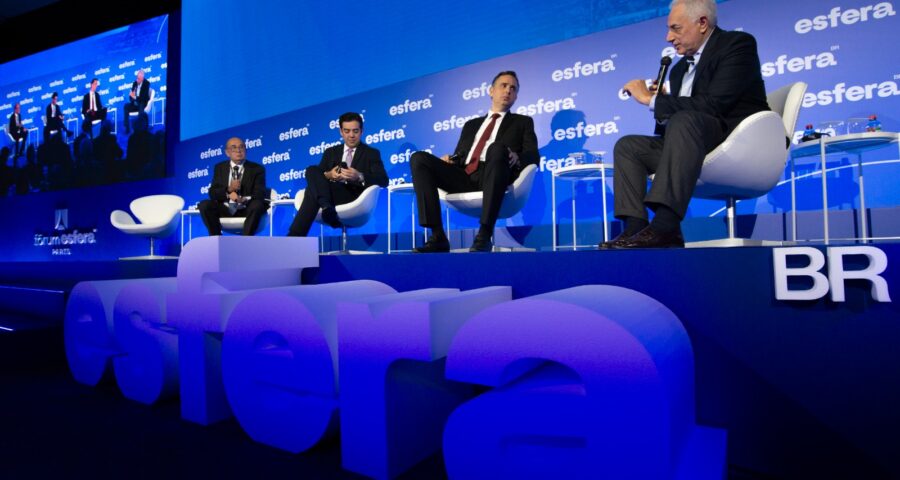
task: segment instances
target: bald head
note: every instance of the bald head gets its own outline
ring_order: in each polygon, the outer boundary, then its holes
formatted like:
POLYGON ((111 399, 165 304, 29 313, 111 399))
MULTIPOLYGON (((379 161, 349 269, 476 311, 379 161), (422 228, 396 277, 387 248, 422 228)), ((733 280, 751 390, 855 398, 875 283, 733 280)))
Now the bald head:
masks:
POLYGON ((226 143, 226 154, 233 163, 240 165, 245 161, 246 155, 246 148, 243 140, 237 137, 231 137, 226 143))

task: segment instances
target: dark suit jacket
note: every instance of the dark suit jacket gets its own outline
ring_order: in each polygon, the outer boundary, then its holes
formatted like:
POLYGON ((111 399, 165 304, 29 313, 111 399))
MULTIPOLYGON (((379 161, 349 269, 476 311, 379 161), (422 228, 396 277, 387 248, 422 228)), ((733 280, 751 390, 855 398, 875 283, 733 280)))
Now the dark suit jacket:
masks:
MULTIPOLYGON (((136 103, 141 109, 145 109, 150 100, 150 95, 151 83, 145 78, 142 84, 141 89, 140 95, 136 95, 136 103)), ((134 81, 130 90, 134 93, 137 89, 138 81, 134 81)), ((131 103, 135 103, 129 95, 128 99, 131 103)))
POLYGON ((46 106, 45 113, 48 123, 48 125, 51 120, 56 119, 61 121, 63 116, 61 107, 58 103, 56 106, 56 111, 57 115, 52 117, 52 102, 46 106))
MULTIPOLYGON (((743 119, 757 112, 769 110, 755 39, 752 35, 737 31, 726 31, 716 28, 709 39, 697 64, 690 97, 678 97, 688 63, 682 59, 673 67, 669 77, 672 94, 657 96, 654 112, 656 120, 666 120, 679 111, 683 110, 704 112, 719 118, 725 126, 726 134, 731 132, 743 119)), ((659 126, 656 133, 663 134, 659 126)))
MULTIPOLYGON (((380 155, 380 151, 361 142, 354 152, 353 159, 350 166, 364 174, 364 184, 346 184, 347 188, 357 196, 367 187, 373 185, 378 185, 386 188, 388 184, 388 178, 380 155)), ((340 144, 329 148, 325 151, 319 165, 323 172, 330 170, 341 163, 344 159, 342 158, 344 145, 340 144)))
MULTIPOLYGON (((91 92, 84 95, 82 103, 82 111, 81 109, 83 115, 87 113, 90 109, 90 98, 91 92)), ((96 101, 96 110, 100 112, 103 108, 103 106, 100 95, 99 93, 95 92, 96 98, 95 103, 96 101)))
MULTIPOLYGON (((241 181, 241 188, 239 194, 242 196, 249 196, 253 199, 257 199, 265 201, 269 199, 267 189, 265 183, 265 168, 259 164, 245 160, 244 163, 244 171, 241 181)), ((214 168, 213 180, 209 190, 209 196, 211 200, 224 203, 228 201, 227 194, 227 189, 230 182, 231 170, 231 164, 230 159, 217 164, 214 168)))
MULTIPOLYGON (((12 135, 18 137, 18 135, 22 134, 24 130, 24 126, 21 127, 17 124, 15 116, 16 114, 13 112, 9 117, 8 132, 12 135)), ((21 113, 20 115, 19 122, 21 122, 21 113)))
MULTIPOLYGON (((519 163, 512 171, 514 179, 526 165, 539 163, 539 154, 533 120, 531 117, 508 112, 500 123, 495 139, 495 143, 505 146, 519 155, 519 163)), ((486 115, 467 121, 462 130, 458 143, 454 152, 458 157, 457 165, 463 168, 469 152, 474 146, 476 141, 475 137, 482 123, 486 120, 486 115)))

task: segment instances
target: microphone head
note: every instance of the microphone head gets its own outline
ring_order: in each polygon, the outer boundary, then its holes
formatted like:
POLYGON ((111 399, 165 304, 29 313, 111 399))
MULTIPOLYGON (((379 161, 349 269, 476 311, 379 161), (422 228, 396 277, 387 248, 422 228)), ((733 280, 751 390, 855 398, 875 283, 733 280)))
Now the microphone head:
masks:
POLYGON ((660 61, 661 65, 667 66, 671 64, 672 60, 671 57, 667 56, 663 56, 660 61))

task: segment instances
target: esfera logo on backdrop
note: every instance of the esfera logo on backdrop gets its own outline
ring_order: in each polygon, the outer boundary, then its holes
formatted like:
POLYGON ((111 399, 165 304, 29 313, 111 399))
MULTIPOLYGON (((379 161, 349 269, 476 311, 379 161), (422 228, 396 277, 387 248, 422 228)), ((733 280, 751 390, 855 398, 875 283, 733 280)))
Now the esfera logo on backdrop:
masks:
POLYGON ((220 146, 216 148, 208 148, 204 151, 200 152, 199 157, 204 160, 212 158, 223 155, 223 148, 224 147, 220 146))
POLYGON ((202 169, 196 168, 194 170, 187 172, 187 179, 193 179, 200 178, 209 176, 209 168, 208 166, 202 169))
MULTIPOLYGON (((518 114, 531 116, 540 115, 544 113, 551 113, 558 112, 562 110, 576 109, 574 98, 571 96, 565 98, 546 101, 542 98, 538 99, 535 103, 520 106, 516 108, 515 112, 518 114)), ((572 94, 574 97, 575 93, 572 94)))
POLYGON ((287 141, 292 139, 304 137, 309 135, 309 125, 303 127, 297 128, 292 127, 285 131, 280 133, 278 137, 281 142, 287 141))
POLYGON ((554 70, 551 74, 551 79, 555 82, 566 81, 578 78, 592 76, 598 74, 610 72, 615 70, 614 58, 617 56, 614 54, 609 57, 611 58, 589 62, 577 61, 570 67, 554 70))
MULTIPOLYGON (((390 155, 389 160, 391 164, 395 165, 409 162, 412 154, 416 152, 411 149, 406 147, 405 151, 400 152, 390 155)), ((427 148, 422 150, 420 150, 429 153, 433 153, 433 150, 431 148, 427 148)))
POLYGON ((334 146, 339 145, 343 142, 339 140, 332 142, 322 142, 318 145, 315 145, 309 148, 309 153, 311 156, 315 156, 323 154, 325 150, 334 146))
POLYGON ((290 149, 286 151, 280 153, 274 152, 269 155, 262 157, 261 161, 263 165, 267 165, 277 163, 279 163, 291 160, 290 149))
POLYGON ((405 131, 404 132, 405 124, 404 127, 394 130, 389 130, 381 129, 376 133, 365 135, 365 143, 370 144, 375 144, 387 141, 402 139, 406 138, 405 131))
POLYGON ((816 16, 812 18, 802 18, 795 23, 794 30, 799 34, 805 34, 814 30, 819 31, 831 28, 836 28, 842 25, 850 25, 871 20, 879 20, 896 14, 893 5, 889 2, 881 2, 874 5, 869 5, 858 8, 850 8, 842 10, 840 6, 835 6, 826 14, 816 16))
POLYGON ((879 83, 874 83, 863 85, 853 85, 848 87, 845 82, 838 83, 831 90, 823 90, 816 93, 806 93, 802 102, 803 107, 808 108, 816 105, 823 106, 834 104, 839 104, 845 102, 857 102, 865 100, 870 100, 876 97, 885 98, 900 95, 900 91, 896 82, 892 81, 886 81, 879 83))
POLYGON ((587 124, 580 120, 574 127, 562 128, 554 130, 553 137, 555 141, 571 140, 576 138, 591 137, 602 135, 606 135, 615 134, 619 132, 617 124, 615 120, 594 124, 587 124))
POLYGON ((284 182, 305 179, 305 170, 291 169, 287 171, 279 174, 279 181, 284 182))
POLYGON ((479 117, 479 115, 475 114, 476 115, 464 116, 451 115, 449 119, 438 121, 433 124, 433 131, 438 132, 447 131, 455 129, 461 129, 467 121, 479 117))
POLYGON ((795 73, 817 69, 821 69, 839 65, 832 50, 816 54, 812 54, 800 57, 794 57, 790 58, 785 54, 778 56, 774 61, 766 62, 761 65, 761 71, 763 76, 768 77, 785 74, 786 72, 795 73))
POLYGON ((246 149, 249 150, 260 147, 262 147, 263 143, 262 140, 262 136, 252 139, 248 138, 244 140, 246 149))
POLYGON ((416 100, 405 99, 403 103, 397 105, 393 105, 390 107, 388 112, 390 116, 402 115, 411 112, 428 109, 432 108, 432 102, 433 94, 429 94, 427 98, 416 100))
POLYGON ((72 255, 72 246, 79 245, 92 245, 97 244, 97 228, 86 229, 69 229, 68 208, 55 209, 53 233, 34 233, 34 247, 50 247, 52 255, 61 255, 65 256, 72 255))

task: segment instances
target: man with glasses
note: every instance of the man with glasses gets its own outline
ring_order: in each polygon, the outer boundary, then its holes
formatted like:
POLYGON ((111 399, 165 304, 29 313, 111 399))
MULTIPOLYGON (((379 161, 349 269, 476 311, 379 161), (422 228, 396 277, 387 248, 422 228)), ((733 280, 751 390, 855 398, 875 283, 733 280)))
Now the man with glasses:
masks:
POLYGON ((265 203, 268 194, 265 184, 265 167, 246 160, 246 148, 242 139, 234 137, 228 140, 226 146, 226 155, 230 160, 218 163, 214 168, 213 180, 209 189, 209 199, 201 202, 198 206, 201 216, 210 236, 221 235, 222 228, 220 218, 225 217, 246 217, 241 235, 254 235, 261 219, 268 209, 265 203))

